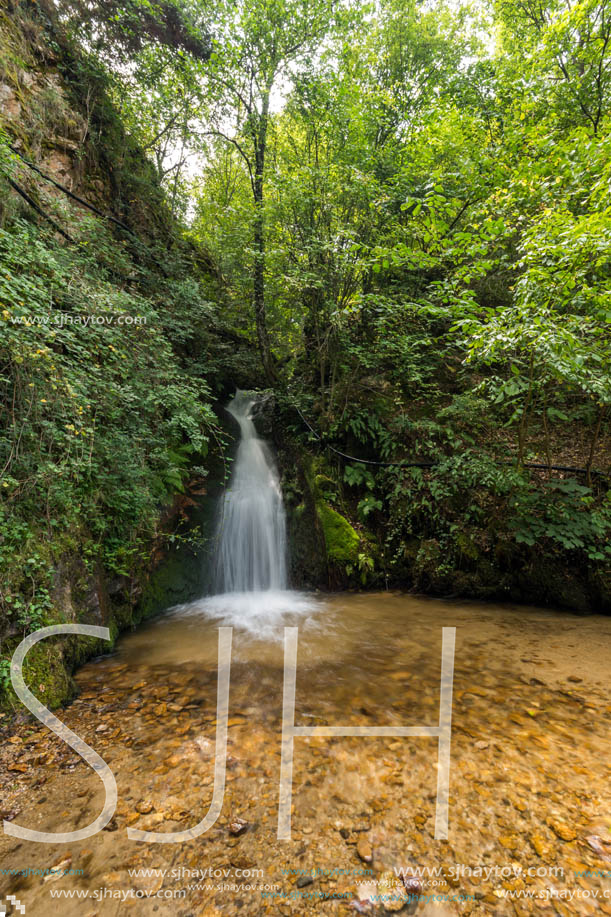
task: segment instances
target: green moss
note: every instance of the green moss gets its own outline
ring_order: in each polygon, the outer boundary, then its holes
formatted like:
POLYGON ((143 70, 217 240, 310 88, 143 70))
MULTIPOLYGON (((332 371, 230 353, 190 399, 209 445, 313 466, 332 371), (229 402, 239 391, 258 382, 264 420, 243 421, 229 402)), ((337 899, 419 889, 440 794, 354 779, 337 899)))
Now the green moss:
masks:
POLYGON ((32 648, 28 654, 24 663, 24 679, 26 684, 39 700, 51 709, 58 706, 67 699, 74 695, 74 684, 65 664, 63 649, 59 641, 44 641, 32 648))
MULTIPOLYGON (((54 709, 64 704, 76 694, 76 688, 71 673, 93 656, 110 651, 117 635, 116 625, 110 624, 111 642, 84 636, 62 636, 55 638, 48 638, 33 646, 28 652, 23 665, 23 672, 26 685, 39 700, 49 709, 54 709)), ((3 682, 0 694, 0 710, 10 713, 25 709, 12 689, 8 674, 8 667, 13 653, 20 641, 16 638, 7 643, 2 659, 3 669, 3 682)))
POLYGON ((342 566, 357 563, 360 539, 356 531, 346 519, 322 500, 318 500, 316 504, 317 513, 323 530, 328 559, 342 566))
POLYGON ((471 534, 466 532, 460 532, 456 537, 456 543, 462 557, 472 561, 477 561, 479 557, 479 552, 471 534))

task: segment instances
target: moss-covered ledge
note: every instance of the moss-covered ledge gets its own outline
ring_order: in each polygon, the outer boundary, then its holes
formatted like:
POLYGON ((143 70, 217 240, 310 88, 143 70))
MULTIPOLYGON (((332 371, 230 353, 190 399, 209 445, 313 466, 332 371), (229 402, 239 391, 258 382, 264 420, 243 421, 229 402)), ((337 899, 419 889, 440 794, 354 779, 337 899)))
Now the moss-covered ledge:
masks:
MULTIPOLYGON (((159 537, 151 545, 147 555, 129 576, 117 576, 99 568, 92 572, 87 570, 76 549, 64 555, 56 566, 52 606, 40 626, 68 623, 82 623, 108 627, 110 634, 109 642, 79 635, 63 635, 47 638, 34 645, 26 656, 23 669, 25 683, 46 707, 54 709, 71 700, 77 691, 72 673, 91 658, 111 652, 119 634, 171 605, 189 600, 203 591, 203 571, 200 544, 192 543, 191 533, 204 530, 212 513, 207 499, 196 501, 180 493, 163 514, 161 527, 166 531, 180 530, 176 538, 159 537), (185 504, 189 507, 190 513, 185 523, 185 504)), ((13 633, 3 641, 0 663, 0 714, 22 717, 29 715, 13 691, 10 679, 10 659, 25 634, 13 633)))
POLYGON ((279 443, 278 454, 287 514, 289 549, 292 584, 300 587, 337 589, 360 588, 368 584, 375 566, 374 551, 366 532, 351 521, 349 508, 344 506, 339 486, 325 465, 323 457, 295 450, 289 441, 279 443))

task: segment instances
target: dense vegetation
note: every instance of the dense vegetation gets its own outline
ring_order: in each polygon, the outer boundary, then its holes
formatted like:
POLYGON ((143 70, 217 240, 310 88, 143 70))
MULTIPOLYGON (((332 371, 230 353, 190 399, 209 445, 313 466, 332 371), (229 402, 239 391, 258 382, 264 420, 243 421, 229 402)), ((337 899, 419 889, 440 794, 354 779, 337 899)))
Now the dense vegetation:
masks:
POLYGON ((379 4, 295 0, 124 2, 14 4, 12 25, 3 19, 2 80, 17 91, 27 119, 5 118, 0 165, 3 181, 26 185, 53 225, 17 195, 4 194, 0 241, 2 312, 0 413, 2 610, 4 634, 16 634, 57 617, 52 585, 62 558, 75 551, 87 568, 130 574, 159 528, 160 511, 189 475, 205 473, 207 446, 216 429, 211 402, 231 384, 274 387, 278 406, 276 439, 285 461, 286 492, 295 519, 311 503, 326 549, 331 583, 388 584, 608 609, 610 600, 611 206, 611 8, 607 0, 510 0, 466 5, 387 0, 379 4), (71 137, 85 198, 91 201, 96 181, 107 184, 99 205, 124 227, 90 215, 27 173, 22 157, 40 160, 52 134, 71 137), (141 324, 52 325, 43 318, 54 313, 142 317, 141 324), (58 69, 65 88, 43 98, 28 94, 22 73, 58 69))

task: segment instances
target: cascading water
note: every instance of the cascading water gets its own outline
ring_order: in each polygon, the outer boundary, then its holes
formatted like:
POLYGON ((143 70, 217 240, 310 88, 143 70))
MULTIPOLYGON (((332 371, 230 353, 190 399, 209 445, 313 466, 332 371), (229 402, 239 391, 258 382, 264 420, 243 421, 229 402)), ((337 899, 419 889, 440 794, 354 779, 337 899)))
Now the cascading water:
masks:
POLYGON ((286 521, 280 483, 274 460, 267 444, 258 435, 251 415, 257 400, 239 391, 227 408, 240 427, 240 440, 229 485, 221 501, 217 522, 214 579, 215 594, 185 606, 177 606, 174 613, 182 615, 203 614, 221 623, 245 630, 257 638, 276 640, 282 638, 281 624, 294 623, 301 616, 319 610, 320 604, 314 597, 288 589, 286 521))
POLYGON ((285 590, 287 586, 286 559, 286 521, 279 478, 268 445, 259 438, 251 416, 254 400, 238 392, 227 409, 239 424, 241 437, 229 486, 222 500, 217 533, 218 543, 216 558, 215 581, 218 593, 248 593, 266 590, 285 590))

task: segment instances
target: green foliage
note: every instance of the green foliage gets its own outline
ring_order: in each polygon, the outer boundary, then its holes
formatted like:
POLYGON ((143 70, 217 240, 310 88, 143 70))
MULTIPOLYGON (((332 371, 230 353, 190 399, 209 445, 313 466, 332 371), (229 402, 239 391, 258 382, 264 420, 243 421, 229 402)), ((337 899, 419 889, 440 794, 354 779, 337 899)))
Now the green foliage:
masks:
POLYGON ((611 531, 611 501, 608 496, 602 505, 597 507, 590 488, 580 485, 574 480, 569 479, 564 481, 548 482, 542 491, 526 491, 513 494, 510 501, 513 509, 509 524, 515 533, 516 541, 532 546, 546 539, 568 550, 582 549, 591 561, 605 560, 611 556, 611 547, 608 542, 611 531))
POLYGON ((11 664, 10 660, 6 658, 2 658, 0 661, 0 692, 5 693, 7 692, 11 684, 11 679, 10 674, 11 664))
MULTIPOLYGON (((158 287, 157 300, 115 283, 116 272, 129 270, 129 257, 93 220, 84 224, 86 236, 82 249, 60 248, 43 231, 18 220, 9 229, 0 229, 0 567, 3 569, 2 607, 11 628, 26 631, 40 626, 51 611, 52 551, 40 549, 41 539, 49 539, 58 549, 66 531, 78 532, 85 564, 102 563, 108 570, 126 574, 156 528, 160 508, 174 492, 179 491, 195 460, 205 458, 214 417, 209 406, 209 390, 203 378, 183 368, 172 344, 171 320, 163 313, 169 302, 158 287)), ((196 287, 187 292, 183 284, 176 297, 175 316, 180 325, 189 310, 193 322, 202 308, 196 287)), ((174 346, 179 347, 183 336, 180 328, 174 346)))

